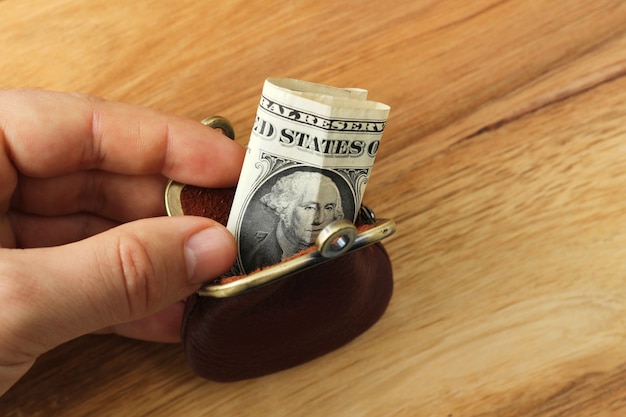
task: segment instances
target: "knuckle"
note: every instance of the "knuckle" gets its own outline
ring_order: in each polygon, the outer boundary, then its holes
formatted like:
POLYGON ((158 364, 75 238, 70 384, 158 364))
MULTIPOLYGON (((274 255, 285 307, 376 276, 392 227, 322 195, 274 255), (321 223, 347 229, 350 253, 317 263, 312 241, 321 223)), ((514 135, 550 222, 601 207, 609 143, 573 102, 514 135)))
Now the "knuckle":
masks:
POLYGON ((91 139, 84 142, 81 160, 83 169, 91 169, 100 167, 105 159, 105 155, 103 147, 103 137, 101 108, 106 101, 98 97, 80 93, 73 93, 72 96, 80 102, 87 108, 90 115, 89 124, 89 128, 91 132, 91 139))
POLYGON ((43 342, 31 336, 31 331, 38 324, 31 321, 28 307, 37 296, 38 287, 29 274, 25 272, 27 268, 20 262, 12 262, 6 259, 0 259, 0 302, 3 306, 0 310, 0 342, 0 366, 13 362, 17 363, 32 358, 34 353, 43 351, 43 342))
POLYGON ((30 285, 29 284, 30 281, 20 268, 15 266, 14 264, 3 259, 0 263, 0 299, 3 303, 5 308, 3 308, 2 313, 10 313, 15 306, 15 305, 26 304, 29 298, 30 285))
POLYGON ((102 214, 107 203, 106 201, 105 182, 99 172, 95 171, 96 172, 90 172, 84 176, 79 192, 79 201, 81 205, 81 210, 98 214, 102 214))
POLYGON ((128 309, 128 313, 130 317, 140 317, 146 314, 157 292, 152 278, 156 276, 156 268, 153 257, 150 256, 150 252, 144 243, 138 237, 131 235, 126 235, 120 238, 118 246, 118 256, 120 268, 120 275, 128 309))

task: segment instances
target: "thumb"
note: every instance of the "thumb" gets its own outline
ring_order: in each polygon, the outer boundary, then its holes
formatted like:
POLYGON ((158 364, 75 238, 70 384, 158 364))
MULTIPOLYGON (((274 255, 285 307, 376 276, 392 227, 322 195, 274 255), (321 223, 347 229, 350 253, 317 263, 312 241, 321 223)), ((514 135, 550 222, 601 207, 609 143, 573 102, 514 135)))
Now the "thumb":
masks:
POLYGON ((0 312, 0 341, 10 342, 1 349, 11 346, 22 359, 33 358, 70 339, 103 328, 143 318, 181 300, 196 290, 201 282, 209 280, 227 271, 234 261, 236 249, 233 237, 224 227, 209 219, 197 217, 184 216, 144 219, 125 224, 82 241, 58 247, 21 250, 13 249, 1 249, 0 264, 0 304, 4 305, 0 312))

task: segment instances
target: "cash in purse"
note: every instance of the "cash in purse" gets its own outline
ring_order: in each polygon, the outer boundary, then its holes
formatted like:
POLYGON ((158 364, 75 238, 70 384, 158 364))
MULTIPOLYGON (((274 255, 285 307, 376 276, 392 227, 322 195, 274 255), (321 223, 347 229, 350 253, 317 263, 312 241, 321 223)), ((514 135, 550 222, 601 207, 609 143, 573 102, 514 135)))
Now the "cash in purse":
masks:
MULTIPOLYGON (((315 246, 287 260, 242 276, 223 277, 207 283, 195 294, 186 300, 182 330, 183 347, 189 364, 198 375, 211 380, 223 382, 255 378, 296 366, 324 355, 348 343, 367 330, 382 317, 390 301, 393 289, 392 268, 388 254, 380 241, 395 232, 395 223, 388 219, 376 219, 374 213, 365 206, 361 207, 356 225, 344 220, 337 220, 328 225, 318 237, 315 246)), ((168 215, 194 215, 208 217, 226 225, 235 189, 207 189, 169 181, 165 195, 168 215)), ((232 127, 224 118, 206 118, 204 124, 222 130, 227 136, 234 137, 232 127)))

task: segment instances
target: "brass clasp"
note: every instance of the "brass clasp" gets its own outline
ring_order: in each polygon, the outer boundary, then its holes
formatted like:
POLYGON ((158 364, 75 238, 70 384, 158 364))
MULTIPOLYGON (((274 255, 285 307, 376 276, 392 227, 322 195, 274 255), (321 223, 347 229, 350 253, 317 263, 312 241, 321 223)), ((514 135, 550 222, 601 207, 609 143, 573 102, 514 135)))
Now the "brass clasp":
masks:
POLYGON ((380 241, 393 234, 396 230, 394 221, 390 219, 380 219, 374 221, 370 228, 360 233, 352 223, 346 220, 338 220, 325 227, 318 237, 316 243, 316 250, 252 273, 235 281, 223 284, 206 284, 198 291, 198 295, 219 298, 224 298, 234 296, 288 277, 295 273, 318 265, 337 257, 380 241))

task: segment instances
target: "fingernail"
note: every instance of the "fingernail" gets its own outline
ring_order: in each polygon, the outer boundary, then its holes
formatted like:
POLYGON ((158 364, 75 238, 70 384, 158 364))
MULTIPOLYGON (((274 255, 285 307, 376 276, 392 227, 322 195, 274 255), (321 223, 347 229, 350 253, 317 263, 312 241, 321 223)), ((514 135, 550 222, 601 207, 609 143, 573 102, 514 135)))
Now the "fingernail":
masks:
POLYGON ((234 239, 228 230, 220 226, 214 226, 202 230, 191 236, 187 241, 185 245, 185 257, 189 282, 193 284, 198 284, 213 279, 226 272, 233 265, 235 254, 234 239))

